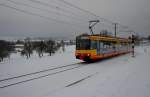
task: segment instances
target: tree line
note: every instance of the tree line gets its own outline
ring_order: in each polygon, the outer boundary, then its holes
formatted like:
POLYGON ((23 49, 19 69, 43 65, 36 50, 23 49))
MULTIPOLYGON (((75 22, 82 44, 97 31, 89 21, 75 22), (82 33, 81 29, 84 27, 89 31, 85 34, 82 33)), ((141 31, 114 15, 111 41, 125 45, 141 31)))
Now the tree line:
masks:
POLYGON ((21 55, 24 56, 26 56, 27 59, 31 57, 30 56, 34 53, 32 52, 35 51, 37 52, 39 57, 42 57, 44 53, 48 53, 49 55, 50 56, 56 52, 60 47, 61 45, 52 40, 47 40, 49 41, 32 41, 34 42, 30 41, 25 41, 24 44, 23 50, 21 51, 21 55))
POLYGON ((0 61, 1 63, 4 59, 5 58, 10 57, 10 53, 14 51, 14 43, 13 42, 9 42, 4 40, 0 40, 0 61))
POLYGON ((27 59, 30 58, 33 53, 33 51, 37 52, 39 57, 42 57, 44 53, 48 53, 49 55, 50 56, 56 52, 62 45, 61 43, 56 43, 56 42, 52 40, 44 41, 33 41, 27 40, 23 41, 9 42, 4 40, 0 40, 0 61, 1 63, 4 59, 5 58, 9 58, 11 53, 15 52, 15 47, 16 49, 15 45, 17 44, 21 44, 22 46, 22 50, 21 48, 20 54, 21 56, 25 56, 27 59))

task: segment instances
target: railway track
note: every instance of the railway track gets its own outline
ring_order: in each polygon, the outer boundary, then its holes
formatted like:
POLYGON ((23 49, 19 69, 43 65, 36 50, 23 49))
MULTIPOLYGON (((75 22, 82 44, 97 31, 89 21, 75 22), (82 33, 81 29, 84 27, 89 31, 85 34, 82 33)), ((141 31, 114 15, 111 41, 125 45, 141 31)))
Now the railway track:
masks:
POLYGON ((1 89, 12 86, 20 84, 31 81, 38 79, 39 79, 50 76, 61 73, 67 71, 82 67, 82 66, 85 66, 81 64, 84 64, 84 62, 80 62, 78 63, 77 63, 66 65, 53 68, 50 68, 42 70, 35 72, 24 74, 17 76, 7 78, 3 79, 0 80, 0 89, 1 89))

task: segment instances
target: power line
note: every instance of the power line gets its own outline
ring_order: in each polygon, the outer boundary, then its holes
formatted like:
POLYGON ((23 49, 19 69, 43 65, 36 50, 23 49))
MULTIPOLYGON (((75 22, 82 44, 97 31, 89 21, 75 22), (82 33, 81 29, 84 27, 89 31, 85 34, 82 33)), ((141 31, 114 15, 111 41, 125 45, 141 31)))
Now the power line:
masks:
MULTIPOLYGON (((104 23, 107 22, 111 24, 111 25, 115 25, 113 24, 115 23, 107 19, 101 17, 97 15, 96 14, 89 11, 81 8, 75 5, 64 0, 56 0, 63 3, 66 5, 71 6, 67 9, 70 9, 70 7, 73 8, 77 9, 77 10, 87 14, 96 18, 96 19, 100 19, 100 21, 104 20, 103 24, 104 23)), ((77 16, 81 15, 79 13, 78 15, 68 10, 66 10, 61 7, 57 5, 54 5, 47 3, 36 0, 28 0, 34 3, 40 4, 44 6, 52 8, 56 10, 61 10, 62 12, 66 12, 72 14, 73 16, 77 16)), ((29 5, 27 4, 23 4, 24 6, 28 6, 29 7, 30 6, 30 7, 38 9, 44 11, 51 12, 48 10, 35 7, 29 5)), ((118 27, 120 25, 122 27, 126 29, 130 29, 129 28, 128 26, 125 26, 119 23, 117 23, 118 27)), ((71 18, 72 16, 63 15, 66 17, 67 17, 71 18)), ((54 13, 58 15, 61 13, 55 12, 54 13)), ((13 0, 6 0, 8 1, 12 1, 13 0)), ((80 22, 82 21, 84 20, 80 20, 80 22)), ((16 3, 17 2, 13 1, 14 2, 16 3)), ((115 32, 116 34, 116 31, 115 32)))
MULTIPOLYGON (((49 3, 45 3, 37 0, 28 0, 39 4, 40 4, 44 6, 50 7, 54 8, 59 9, 66 12, 70 12, 70 11, 67 11, 63 9, 60 7, 48 4, 49 3)), ((79 10, 92 16, 100 18, 99 17, 99 16, 96 15, 90 12, 75 6, 69 3, 67 3, 67 2, 63 0, 63 3, 64 3, 79 10)), ((100 19, 102 19, 106 21, 106 19, 102 18, 100 19)), ((75 13, 73 13, 71 12, 73 14, 75 13)), ((113 23, 112 21, 111 23, 113 23)), ((107 21, 108 23, 108 20, 107 21)), ((109 22, 110 24, 110 21, 109 22)), ((60 0, 59 0, 59 1, 60 1, 60 0)), ((62 2, 62 1, 61 1, 61 2, 62 2)))
MULTIPOLYGON (((57 5, 57 6, 61 4, 62 7, 62 3, 64 5, 63 8, 71 9, 71 13, 73 9, 74 11, 77 10, 79 12, 81 13, 78 13, 78 17, 80 14, 81 17, 85 16, 89 22, 91 19, 89 19, 90 17, 88 16, 90 15, 85 12, 74 7, 65 3, 60 0, 54 0, 57 5)), ((95 16, 91 15, 89 16, 91 16, 95 18, 95 16)), ((50 3, 51 3, 51 2, 50 1, 50 3)), ((92 19, 93 19, 93 18, 92 17, 92 19)))
POLYGON ((0 6, 6 7, 17 11, 20 12, 30 15, 39 17, 47 20, 51 20, 55 22, 64 24, 73 25, 79 27, 83 26, 82 25, 78 25, 76 24, 63 21, 58 20, 48 17, 35 13, 34 13, 24 10, 14 7, 4 4, 0 4, 0 6))
MULTIPOLYGON (((28 0, 30 1, 44 6, 49 7, 54 9, 59 10, 63 12, 66 12, 72 14, 74 16, 81 16, 78 14, 76 14, 71 11, 70 11, 63 9, 59 6, 57 6, 47 3, 36 0, 28 0)), ((84 17, 83 19, 85 19, 84 17)))
POLYGON ((48 9, 44 9, 37 7, 32 6, 24 3, 18 2, 11 0, 6 0, 17 5, 21 5, 32 8, 36 9, 50 13, 53 13, 59 16, 61 15, 62 16, 68 17, 73 19, 74 21, 76 19, 77 20, 81 22, 81 21, 86 22, 81 19, 71 16, 59 13, 59 12, 47 10, 48 9))
MULTIPOLYGON (((109 20, 101 17, 97 15, 96 14, 89 11, 81 8, 75 5, 64 0, 57 0, 64 3, 70 6, 78 9, 89 14, 94 16, 100 19, 101 21, 101 19, 107 22, 112 24, 113 26, 115 22, 109 20)), ((123 25, 119 23, 116 23, 119 25, 127 29, 128 28, 130 27, 123 25)))
POLYGON ((114 23, 112 21, 108 20, 97 15, 87 10, 81 8, 75 5, 64 0, 57 0, 64 3, 70 6, 78 9, 89 14, 90 15, 94 16, 98 19, 99 18, 104 20, 110 23, 114 23))
MULTIPOLYGON (((73 7, 83 12, 88 14, 89 15, 93 16, 98 19, 103 20, 113 25, 114 25, 114 22, 111 21, 107 19, 101 17, 91 12, 76 6, 64 0, 56 0, 70 6, 71 7, 73 7)), ((71 12, 70 11, 62 9, 61 7, 56 6, 46 3, 36 0, 28 0, 34 2, 34 3, 38 3, 44 6, 55 8, 63 11, 68 12, 70 13, 71 12)), ((119 23, 117 23, 117 24, 123 26, 119 23)), ((72 12, 71 13, 72 14, 76 14, 72 12)), ((105 22, 104 21, 104 23, 105 23, 105 22)))

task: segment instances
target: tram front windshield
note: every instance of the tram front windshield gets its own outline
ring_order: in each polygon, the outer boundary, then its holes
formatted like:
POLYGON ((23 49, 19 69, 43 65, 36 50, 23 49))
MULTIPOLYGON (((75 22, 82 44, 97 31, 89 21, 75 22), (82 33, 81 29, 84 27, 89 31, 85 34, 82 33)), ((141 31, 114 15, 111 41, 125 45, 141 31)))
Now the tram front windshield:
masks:
POLYGON ((90 40, 88 39, 77 38, 76 41, 76 49, 79 50, 86 50, 90 49, 90 40))

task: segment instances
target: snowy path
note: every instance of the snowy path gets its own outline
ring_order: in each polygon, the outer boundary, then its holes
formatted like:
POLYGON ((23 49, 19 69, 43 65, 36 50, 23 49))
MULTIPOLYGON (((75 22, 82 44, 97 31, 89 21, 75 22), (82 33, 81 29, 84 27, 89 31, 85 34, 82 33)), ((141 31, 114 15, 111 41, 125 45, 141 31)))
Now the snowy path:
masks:
MULTIPOLYGON (((83 64, 82 63, 83 67, 74 69, 64 72, 52 76, 48 76, 43 78, 17 85, 2 89, 0 89, 0 97, 150 97, 150 75, 149 77, 150 71, 150 59, 149 61, 150 53, 150 46, 146 46, 142 47, 137 47, 136 50, 136 57, 134 58, 129 54, 118 57, 113 58, 94 63, 88 64, 83 64), (146 48, 146 53, 145 51, 146 48)), ((64 57, 60 57, 62 58, 59 63, 65 64, 68 63, 79 62, 80 61, 74 60, 73 51, 73 47, 69 47, 69 49, 64 55, 64 56, 68 56, 68 58, 72 60, 72 62, 70 60, 68 61, 64 61, 62 60, 66 58, 64 57)), ((5 73, 9 71, 4 71, 1 74, 9 76, 5 73)), ((19 72, 16 74, 21 74, 24 72, 19 72)), ((44 65, 44 67, 48 66, 44 65)), ((38 70, 38 66, 37 69, 35 70, 38 70)), ((58 56, 57 59, 59 59, 58 56)), ((4 78, 6 77, 1 77, 4 78)))

